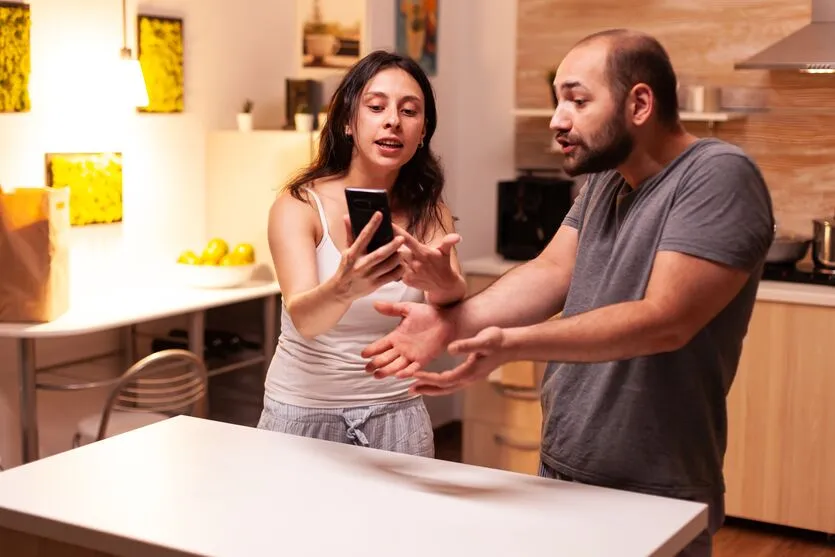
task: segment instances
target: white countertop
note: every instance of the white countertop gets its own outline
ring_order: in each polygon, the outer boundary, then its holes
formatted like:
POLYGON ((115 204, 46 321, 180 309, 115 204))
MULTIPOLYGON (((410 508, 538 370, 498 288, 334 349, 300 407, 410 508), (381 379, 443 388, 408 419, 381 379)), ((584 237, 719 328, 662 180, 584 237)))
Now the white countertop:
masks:
POLYGON ((89 333, 206 309, 278 294, 280 290, 277 282, 266 280, 254 280, 239 287, 220 289, 204 289, 167 285, 161 282, 144 284, 118 285, 72 290, 70 298, 70 309, 56 320, 45 323, 0 323, 0 337, 30 338, 53 337, 89 333))
POLYGON ((599 556, 672 556, 708 524, 706 505, 576 484, 438 460, 398 454, 187 417, 178 417, 0 473, 0 526, 123 556, 193 555, 234 556, 288 555, 358 557, 390 556, 411 557, 541 555, 599 556))
MULTIPOLYGON (((835 287, 824 285, 811 285, 769 280, 761 280, 757 295, 757 300, 821 306, 835 307, 835 287)), ((462 261, 462 267, 465 273, 470 275, 499 276, 525 262, 506 260, 497 255, 491 255, 462 261)))

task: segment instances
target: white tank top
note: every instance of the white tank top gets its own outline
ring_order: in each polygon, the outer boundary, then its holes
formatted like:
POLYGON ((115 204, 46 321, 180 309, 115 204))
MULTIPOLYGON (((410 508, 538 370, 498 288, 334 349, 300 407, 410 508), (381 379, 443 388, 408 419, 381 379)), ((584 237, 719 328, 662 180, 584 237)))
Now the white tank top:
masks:
MULTIPOLYGON (((395 302, 401 301, 424 302, 424 292, 397 281, 385 284, 369 295, 354 301, 334 327, 310 340, 301 336, 294 326, 283 299, 281 305, 281 330, 276 351, 268 370, 265 385, 266 395, 276 401, 299 406, 324 408, 361 406, 405 400, 415 396, 408 393, 409 381, 391 378, 376 379, 364 370, 368 359, 361 357, 361 351, 369 344, 386 335, 399 324, 400 318, 383 316, 372 307, 376 300, 395 302)), ((323 231, 322 238, 316 248, 319 284, 334 276, 343 256, 330 237, 327 220, 321 201, 315 192, 306 188, 316 202, 323 231)))

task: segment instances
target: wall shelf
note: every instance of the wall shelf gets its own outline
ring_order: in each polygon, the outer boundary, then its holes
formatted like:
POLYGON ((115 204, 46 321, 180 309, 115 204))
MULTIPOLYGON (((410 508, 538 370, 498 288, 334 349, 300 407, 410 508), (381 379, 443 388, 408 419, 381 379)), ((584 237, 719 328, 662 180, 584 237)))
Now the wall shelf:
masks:
MULTIPOLYGON (((740 112, 690 112, 684 111, 679 113, 681 121, 688 122, 706 122, 711 129, 716 122, 725 122, 744 119, 748 114, 740 112)), ((554 111, 553 109, 529 108, 515 108, 512 113, 517 117, 533 117, 552 118, 554 111)))

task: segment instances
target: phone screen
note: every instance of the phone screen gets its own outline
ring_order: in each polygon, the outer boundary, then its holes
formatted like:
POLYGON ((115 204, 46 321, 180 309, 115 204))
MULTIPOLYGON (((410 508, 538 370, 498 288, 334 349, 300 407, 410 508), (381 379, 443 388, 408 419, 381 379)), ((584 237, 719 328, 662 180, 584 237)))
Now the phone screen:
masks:
POLYGON ((366 252, 370 253, 390 242, 394 239, 391 216, 386 190, 346 188, 345 192, 351 224, 352 231, 354 238, 358 237, 376 211, 382 212, 383 219, 368 245, 366 252))

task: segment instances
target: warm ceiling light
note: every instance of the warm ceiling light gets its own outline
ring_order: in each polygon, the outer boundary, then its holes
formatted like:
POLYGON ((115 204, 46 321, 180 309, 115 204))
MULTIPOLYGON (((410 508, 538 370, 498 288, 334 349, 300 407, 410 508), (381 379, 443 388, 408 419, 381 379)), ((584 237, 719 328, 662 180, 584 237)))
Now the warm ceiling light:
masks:
POLYGON ((122 29, 123 45, 120 54, 121 58, 119 71, 122 88, 122 94, 130 106, 134 106, 139 108, 148 106, 149 100, 146 84, 139 61, 133 58, 131 50, 127 45, 127 21, 126 0, 122 0, 122 29))

